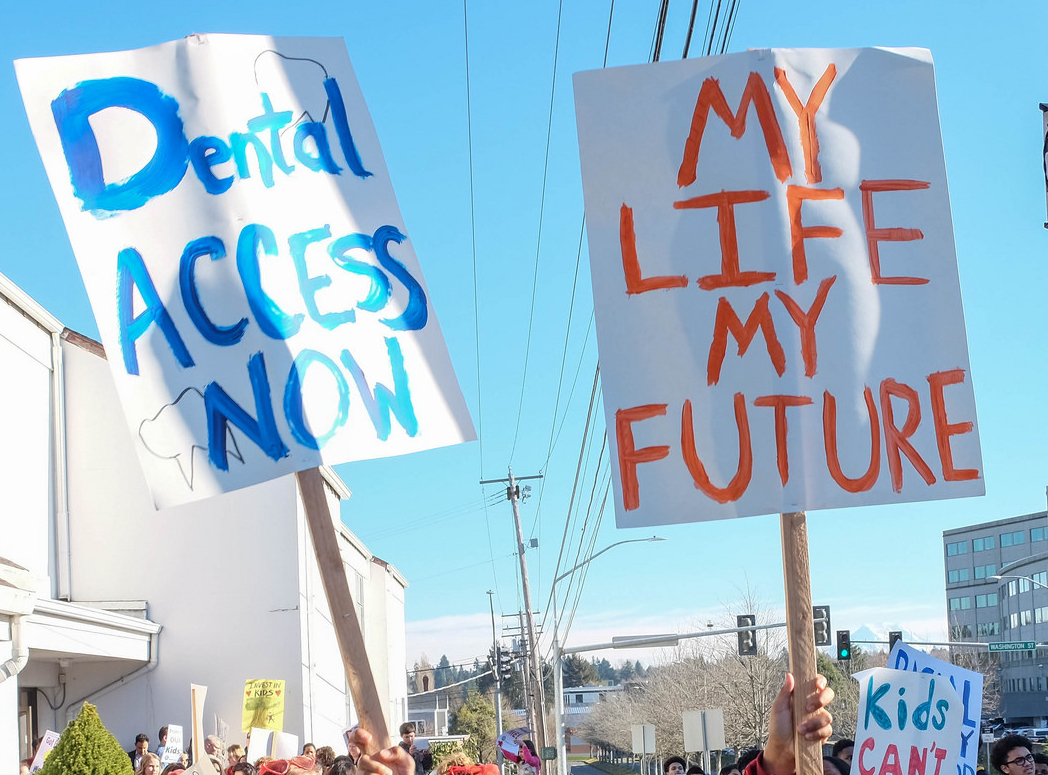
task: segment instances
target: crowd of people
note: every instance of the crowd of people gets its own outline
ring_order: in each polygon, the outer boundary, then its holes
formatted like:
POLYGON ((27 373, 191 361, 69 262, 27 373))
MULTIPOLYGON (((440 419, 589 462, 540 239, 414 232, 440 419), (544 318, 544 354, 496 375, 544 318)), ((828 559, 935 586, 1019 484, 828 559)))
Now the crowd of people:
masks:
MULTIPOLYGON (((249 762, 244 747, 238 744, 225 746, 218 736, 208 735, 203 746, 208 767, 196 766, 198 772, 213 768, 215 775, 424 775, 432 770, 431 775, 499 775, 495 765, 477 764, 461 753, 446 757, 433 769, 433 756, 429 750, 415 746, 415 724, 408 722, 400 726, 401 743, 384 749, 374 750, 374 738, 367 730, 357 727, 347 732, 345 743, 349 754, 336 755, 333 748, 306 743, 299 755, 286 759, 263 756, 249 762)), ((768 743, 763 750, 754 752, 751 762, 728 766, 719 775, 795 775, 794 748, 794 731, 809 740, 823 742, 832 734, 832 718, 826 707, 835 696, 822 675, 817 677, 814 690, 804 698, 804 708, 810 717, 793 728, 794 680, 789 673, 771 709, 768 743)), ((187 753, 179 752, 178 761, 162 766, 167 744, 167 727, 160 729, 158 746, 151 752, 149 736, 143 733, 136 736, 135 745, 127 754, 136 775, 179 775, 191 767, 187 753)), ((1002 775, 1041 775, 1022 765, 1024 754, 1020 751, 1003 764, 1002 775)), ((681 757, 672 757, 666 761, 665 775, 697 775, 681 757)), ((827 770, 823 775, 850 775, 847 771, 832 773, 827 770)), ((23 763, 23 773, 28 773, 28 763, 23 763)))

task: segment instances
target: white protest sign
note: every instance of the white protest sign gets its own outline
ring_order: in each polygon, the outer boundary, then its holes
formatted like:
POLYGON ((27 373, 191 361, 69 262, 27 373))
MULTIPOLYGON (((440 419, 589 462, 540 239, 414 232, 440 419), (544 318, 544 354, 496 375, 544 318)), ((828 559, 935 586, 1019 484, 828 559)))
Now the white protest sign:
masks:
POLYGON ((252 761, 261 756, 271 756, 278 759, 290 759, 299 753, 298 742, 298 735, 281 731, 258 728, 251 728, 249 734, 249 744, 246 753, 248 761, 252 761))
POLYGON ((925 49, 768 50, 575 74, 575 96, 605 412, 614 459, 616 512, 619 526, 641 526, 813 509, 979 495, 985 491, 931 59, 925 49))
POLYGON ((41 740, 29 769, 30 773, 35 773, 43 767, 47 755, 53 750, 60 740, 60 733, 51 730, 47 730, 41 740))
POLYGON ((19 60, 15 66, 31 126, 80 266, 136 447, 158 507, 191 501, 318 465, 399 454, 469 440, 475 436, 409 236, 400 214, 373 124, 341 39, 222 35, 196 35, 137 51, 19 60))
POLYGON ((979 733, 981 721, 984 677, 982 673, 965 669, 931 656, 898 640, 889 655, 887 666, 892 669, 924 674, 938 675, 948 680, 961 699, 963 711, 957 762, 957 775, 975 775, 978 763, 979 733))
POLYGON ((950 775, 958 761, 962 711, 960 699, 946 678, 920 673, 910 673, 884 668, 876 668, 856 673, 853 677, 859 681, 860 693, 852 764, 860 775, 950 775))
POLYGON ((180 761, 183 749, 183 730, 180 725, 168 724, 167 743, 161 755, 161 764, 165 765, 180 761))

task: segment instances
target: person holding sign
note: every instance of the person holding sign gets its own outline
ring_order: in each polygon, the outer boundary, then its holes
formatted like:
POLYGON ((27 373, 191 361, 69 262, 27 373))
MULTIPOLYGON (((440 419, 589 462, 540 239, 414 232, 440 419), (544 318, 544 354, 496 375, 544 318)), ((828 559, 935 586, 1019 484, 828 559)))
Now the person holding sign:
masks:
POLYGON ((1034 756, 1031 751, 1033 746, 1029 739, 1020 735, 1012 734, 1002 738, 993 745, 990 754, 991 763, 996 769, 1005 775, 1034 775, 1034 756))
MULTIPOLYGON (((769 735, 766 747, 746 768, 745 775, 794 775, 796 771, 794 744, 794 730, 809 741, 825 742, 832 734, 832 714, 826 709, 835 696, 823 675, 816 675, 814 691, 803 698, 805 712, 813 715, 806 721, 795 726, 793 719, 795 679, 791 673, 787 673, 781 690, 773 703, 769 720, 769 735)), ((399 745, 361 756, 357 766, 360 771, 369 775, 415 775, 415 762, 409 752, 399 745)), ((374 750, 375 738, 370 732, 357 726, 347 737, 347 744, 358 746, 363 751, 374 750)), ((1032 775, 1032 769, 1030 773, 1006 772, 1005 775, 1032 775)))

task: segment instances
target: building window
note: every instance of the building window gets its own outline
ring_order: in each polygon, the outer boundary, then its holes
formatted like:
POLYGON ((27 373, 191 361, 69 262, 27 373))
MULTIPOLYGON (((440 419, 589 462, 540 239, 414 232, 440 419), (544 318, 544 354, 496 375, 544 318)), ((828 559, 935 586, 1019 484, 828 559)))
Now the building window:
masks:
POLYGON ((977 628, 978 636, 991 636, 999 634, 999 623, 995 621, 993 622, 978 623, 977 628))
POLYGON ((948 543, 946 547, 948 556, 954 556, 967 553, 968 549, 967 541, 961 541, 963 542, 948 543))
POLYGON ((969 582, 969 569, 965 568, 965 569, 950 570, 948 573, 948 577, 949 583, 969 582))
POLYGON ((991 577, 996 574, 996 564, 987 564, 989 565, 975 566, 974 569, 974 579, 983 579, 991 577))
POLYGON ((1042 572, 1031 575, 1031 578, 1036 582, 1043 587, 1048 587, 1048 572, 1042 572))
POLYGON ((1017 584, 1016 580, 1012 580, 1008 582, 1007 589, 1007 595, 1014 596, 1017 592, 1017 584))
POLYGON ((982 595, 976 595, 976 607, 979 608, 994 607, 998 605, 997 593, 989 593, 982 595))
POLYGON ((966 596, 966 597, 951 598, 949 602, 950 610, 966 610, 971 608, 971 598, 966 596))
POLYGON ((580 693, 575 695, 577 704, 582 704, 584 701, 583 696, 584 695, 580 693))
POLYGON ((953 640, 959 640, 965 638, 970 638, 972 634, 970 626, 966 624, 964 625, 956 625, 951 627, 951 636, 953 640))
POLYGON ((988 536, 988 537, 973 539, 973 551, 991 550, 996 548, 996 540, 994 536, 988 536))
POLYGON ((1023 610, 1020 614, 1020 624, 1023 626, 1031 624, 1033 621, 1033 614, 1032 610, 1023 610))
POLYGON ((1007 621, 1009 625, 1009 628, 1013 629, 1018 627, 1019 617, 1019 613, 1011 613, 1007 621))
POLYGON ((1030 531, 1030 538, 1031 542, 1042 541, 1046 540, 1046 528, 1042 527, 1038 528, 1032 528, 1030 531))
POLYGON ((1004 547, 1015 545, 1022 545, 1025 541, 1025 531, 1014 531, 1016 532, 1005 533, 1001 534, 1001 546, 1004 547))

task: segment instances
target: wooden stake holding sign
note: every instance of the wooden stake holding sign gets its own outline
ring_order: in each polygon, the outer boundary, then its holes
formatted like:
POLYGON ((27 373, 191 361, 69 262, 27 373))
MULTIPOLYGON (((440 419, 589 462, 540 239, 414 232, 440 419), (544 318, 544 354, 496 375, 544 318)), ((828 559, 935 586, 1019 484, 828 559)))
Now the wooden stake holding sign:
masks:
POLYGON ((372 734, 374 739, 373 748, 368 754, 391 745, 388 730, 368 657, 340 551, 338 535, 333 522, 325 493, 323 478, 318 468, 299 471, 296 475, 323 586, 330 606, 332 621, 344 666, 345 672, 360 726, 372 734))
POLYGON ((813 691, 817 674, 806 518, 805 512, 780 514, 781 528, 788 646, 790 670, 795 680, 793 712, 795 760, 797 771, 803 775, 817 775, 822 772, 822 747, 817 741, 811 741, 796 732, 797 726, 813 716, 805 707, 805 698, 813 691))
POLYGON ((319 465, 386 457, 469 441, 476 437, 385 163, 373 124, 342 39, 200 34, 136 51, 18 60, 16 70, 26 110, 85 282, 133 443, 157 509, 195 501, 296 472, 344 666, 360 722, 386 748, 389 738, 325 496, 319 465), (226 170, 221 181, 189 159, 200 137, 219 144, 260 120, 260 107, 277 122, 271 136, 257 131, 261 182, 226 170), (294 258, 308 244, 316 243, 311 285, 304 280, 276 306, 263 287, 281 278, 261 271, 253 248, 250 260, 212 262, 237 252, 234 246, 252 244, 268 257, 294 258), (324 121, 296 122, 294 162, 273 167, 264 159, 291 159, 292 141, 276 131, 300 115, 323 116, 324 121), (338 256, 349 249, 371 276, 372 290, 366 292, 338 256), (320 287, 332 307, 313 298, 320 287), (230 327, 215 326, 218 320, 240 320, 230 327), (312 150, 302 150, 300 139, 310 137, 312 150), (103 180, 100 169, 121 174, 103 180), (156 131, 142 132, 143 119, 156 131))
MULTIPOLYGON (((982 495, 984 486, 931 55, 915 49, 757 49, 738 54, 575 73, 574 87, 595 315, 618 527, 639 527, 779 513, 781 525, 790 660, 795 679, 795 721, 805 721, 804 699, 813 692, 816 665, 805 511, 982 495)), ((822 772, 819 746, 796 736, 797 773, 815 775, 822 772)))

